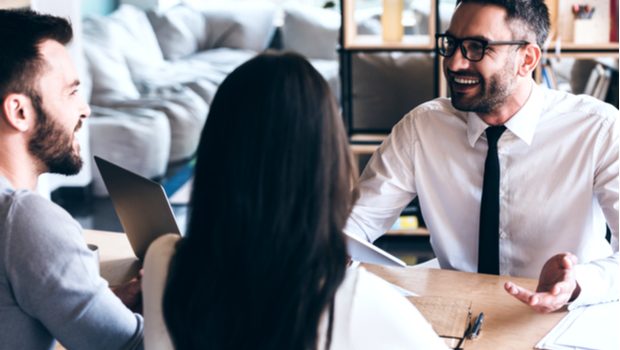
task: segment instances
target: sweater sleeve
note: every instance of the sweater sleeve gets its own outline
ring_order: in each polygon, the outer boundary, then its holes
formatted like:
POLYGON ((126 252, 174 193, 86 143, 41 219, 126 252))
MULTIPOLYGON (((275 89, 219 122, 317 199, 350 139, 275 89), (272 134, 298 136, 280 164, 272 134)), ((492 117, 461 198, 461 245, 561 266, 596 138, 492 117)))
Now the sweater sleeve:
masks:
POLYGON ((54 204, 35 194, 27 192, 16 194, 7 219, 10 233, 6 249, 5 262, 8 278, 16 300, 22 310, 36 319, 57 339, 67 348, 110 349, 127 349, 142 348, 143 321, 141 316, 133 313, 116 297, 108 287, 107 282, 99 276, 96 257, 87 247, 81 233, 81 227, 68 213, 54 204))

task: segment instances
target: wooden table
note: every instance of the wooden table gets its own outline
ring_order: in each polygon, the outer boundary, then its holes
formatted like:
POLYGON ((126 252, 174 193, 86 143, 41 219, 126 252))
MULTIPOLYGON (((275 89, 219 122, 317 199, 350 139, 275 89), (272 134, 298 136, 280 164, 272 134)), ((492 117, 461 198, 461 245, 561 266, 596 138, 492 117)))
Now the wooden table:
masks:
MULTIPOLYGON (((474 318, 480 312, 485 312, 485 320, 480 337, 475 340, 467 340, 464 344, 465 349, 514 350, 530 349, 565 316, 567 312, 560 312, 549 314, 538 314, 506 293, 503 288, 503 282, 510 280, 529 288, 535 288, 537 280, 487 275, 446 270, 415 268, 395 268, 373 265, 364 265, 366 269, 390 282, 423 296, 440 296, 472 300, 472 310, 474 318)), ((85 230, 85 238, 88 243, 95 244, 99 247, 101 274, 113 286, 134 277, 141 265, 133 253, 125 234, 99 231, 85 230)))
POLYGON ((378 275, 388 281, 423 296, 437 296, 467 299, 472 300, 472 314, 475 318, 480 312, 484 312, 485 318, 480 337, 475 340, 466 340, 463 346, 466 350, 475 349, 494 349, 511 350, 532 349, 536 343, 554 327, 567 313, 566 311, 549 314, 539 314, 506 293, 503 288, 504 282, 510 280, 529 288, 535 288, 537 281, 532 279, 488 275, 436 269, 408 268, 396 268, 373 265, 365 265, 366 269, 378 275))
POLYGON ((107 280, 111 287, 121 284, 130 280, 137 275, 141 267, 141 263, 135 255, 125 234, 113 232, 89 230, 84 230, 85 239, 88 244, 93 244, 98 247, 100 264, 100 273, 103 278, 107 280))

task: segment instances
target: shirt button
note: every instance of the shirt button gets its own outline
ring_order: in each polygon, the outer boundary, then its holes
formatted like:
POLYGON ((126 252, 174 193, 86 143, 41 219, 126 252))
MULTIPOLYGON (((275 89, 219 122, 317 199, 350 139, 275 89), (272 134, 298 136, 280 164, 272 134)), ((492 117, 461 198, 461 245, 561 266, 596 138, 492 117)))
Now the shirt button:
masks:
POLYGON ((500 239, 506 239, 508 238, 508 234, 505 231, 501 230, 500 231, 500 239))

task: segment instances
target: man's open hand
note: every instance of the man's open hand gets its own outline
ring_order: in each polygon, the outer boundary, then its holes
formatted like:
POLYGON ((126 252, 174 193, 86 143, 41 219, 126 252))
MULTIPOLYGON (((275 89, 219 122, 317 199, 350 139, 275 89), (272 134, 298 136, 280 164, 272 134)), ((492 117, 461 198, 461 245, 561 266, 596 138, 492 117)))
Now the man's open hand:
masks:
POLYGON ((575 276, 574 265, 577 264, 577 257, 570 253, 562 253, 554 256, 548 260, 542 268, 536 292, 534 292, 510 282, 505 282, 504 287, 507 292, 524 303, 530 306, 535 310, 542 313, 549 313, 560 309, 565 306, 568 302, 573 300, 580 294, 580 288, 576 281, 575 276))

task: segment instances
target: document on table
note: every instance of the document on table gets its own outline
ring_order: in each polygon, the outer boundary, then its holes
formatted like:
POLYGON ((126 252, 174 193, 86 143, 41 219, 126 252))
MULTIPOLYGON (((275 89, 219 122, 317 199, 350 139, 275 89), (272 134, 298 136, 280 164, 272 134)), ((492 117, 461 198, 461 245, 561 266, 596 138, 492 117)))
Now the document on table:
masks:
POLYGON ((615 350, 620 349, 620 338, 617 332, 617 328, 620 321, 620 302, 611 302, 578 308, 572 311, 560 321, 557 326, 548 333, 536 346, 537 349, 562 350, 615 350))
POLYGON ((443 339, 447 346, 454 349, 461 344, 468 331, 471 317, 471 310, 472 300, 447 297, 426 296, 424 297, 409 297, 407 298, 419 311, 423 316, 431 325, 434 331, 443 339))

